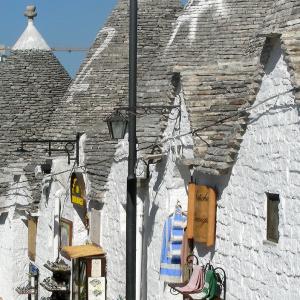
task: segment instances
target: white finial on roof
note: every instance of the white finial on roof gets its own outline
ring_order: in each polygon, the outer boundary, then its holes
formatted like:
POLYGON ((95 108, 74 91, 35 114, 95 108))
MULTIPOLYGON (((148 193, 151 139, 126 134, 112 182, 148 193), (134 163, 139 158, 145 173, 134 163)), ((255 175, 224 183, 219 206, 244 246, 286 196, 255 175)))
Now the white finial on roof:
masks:
POLYGON ((26 10, 24 14, 28 19, 28 23, 27 27, 21 36, 16 43, 12 48, 12 50, 45 50, 50 51, 51 49, 38 31, 34 25, 33 20, 37 15, 36 8, 34 5, 26 6, 26 10))

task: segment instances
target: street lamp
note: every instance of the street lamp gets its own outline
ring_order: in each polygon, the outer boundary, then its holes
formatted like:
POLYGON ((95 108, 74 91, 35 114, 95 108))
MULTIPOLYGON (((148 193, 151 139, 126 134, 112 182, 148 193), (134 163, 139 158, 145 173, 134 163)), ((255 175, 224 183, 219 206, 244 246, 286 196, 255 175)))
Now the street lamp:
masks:
MULTIPOLYGON (((127 113, 128 111, 128 142, 129 146, 128 155, 127 197, 126 198, 126 300, 136 300, 136 201, 137 187, 136 170, 135 170, 137 158, 136 145, 136 96, 137 74, 137 13, 138 9, 137 0, 130 0, 129 34, 129 75, 128 88, 129 92, 127 113)), ((127 125, 127 121, 120 113, 116 112, 106 119, 110 134, 112 139, 123 138, 125 134, 127 125)))
POLYGON ((128 121, 119 111, 116 111, 111 114, 111 115, 107 117, 105 121, 106 121, 109 131, 111 139, 123 139, 125 135, 127 127, 128 121))
POLYGON ((136 170, 135 170, 137 158, 136 145, 136 100, 137 78, 137 21, 138 7, 137 0, 130 0, 129 40, 129 91, 128 114, 128 140, 129 144, 128 163, 127 191, 126 210, 126 300, 136 300, 136 209, 137 187, 136 170))

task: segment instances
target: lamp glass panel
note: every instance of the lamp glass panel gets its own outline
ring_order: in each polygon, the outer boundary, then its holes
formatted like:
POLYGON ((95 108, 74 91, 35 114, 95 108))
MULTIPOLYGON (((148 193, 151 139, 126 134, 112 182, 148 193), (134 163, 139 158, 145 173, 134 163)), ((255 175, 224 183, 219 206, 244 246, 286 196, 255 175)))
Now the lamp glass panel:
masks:
POLYGON ((115 121, 111 121, 112 131, 113 138, 118 139, 123 139, 125 134, 126 126, 126 124, 127 122, 123 120, 117 120, 119 121, 113 120, 115 121))

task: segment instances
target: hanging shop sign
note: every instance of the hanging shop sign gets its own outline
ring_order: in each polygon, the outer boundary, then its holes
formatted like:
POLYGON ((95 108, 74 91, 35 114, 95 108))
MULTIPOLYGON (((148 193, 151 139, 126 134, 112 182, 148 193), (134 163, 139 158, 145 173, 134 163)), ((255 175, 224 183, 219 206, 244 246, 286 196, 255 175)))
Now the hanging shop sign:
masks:
POLYGON ((74 173, 73 174, 71 178, 71 202, 74 204, 81 206, 85 206, 85 186, 82 174, 78 174, 74 173))
POLYGON ((193 239, 197 242, 204 243, 209 247, 214 245, 215 241, 216 223, 216 192, 210 187, 202 185, 197 185, 191 182, 189 185, 188 214, 188 218, 187 233, 189 239, 193 239))

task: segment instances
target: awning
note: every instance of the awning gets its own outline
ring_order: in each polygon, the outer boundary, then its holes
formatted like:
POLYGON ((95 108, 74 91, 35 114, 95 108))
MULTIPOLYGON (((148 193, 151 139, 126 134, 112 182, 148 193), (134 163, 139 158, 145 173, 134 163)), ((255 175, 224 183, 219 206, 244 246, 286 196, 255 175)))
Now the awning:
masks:
POLYGON ((101 247, 91 244, 87 244, 89 245, 70 246, 67 246, 62 248, 62 252, 64 252, 69 258, 73 259, 82 257, 95 256, 100 255, 104 255, 105 253, 105 251, 101 247))

